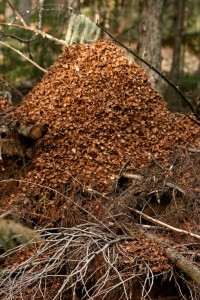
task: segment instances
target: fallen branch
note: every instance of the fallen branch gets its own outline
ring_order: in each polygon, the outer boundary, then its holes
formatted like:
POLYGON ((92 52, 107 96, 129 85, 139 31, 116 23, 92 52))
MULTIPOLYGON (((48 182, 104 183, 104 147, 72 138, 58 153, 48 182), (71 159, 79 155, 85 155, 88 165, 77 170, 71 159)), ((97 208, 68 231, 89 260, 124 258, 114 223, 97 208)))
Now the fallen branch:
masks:
POLYGON ((144 233, 147 237, 157 241, 157 242, 163 246, 164 253, 165 255, 173 264, 175 266, 185 273, 188 276, 200 287, 200 269, 196 266, 190 261, 186 258, 179 252, 172 247, 167 243, 162 240, 156 236, 152 234, 148 233, 144 233))
POLYGON ((128 173, 123 172, 122 175, 122 177, 129 179, 142 180, 142 176, 138 174, 134 174, 128 173))
MULTIPOLYGON (((167 181, 164 183, 164 187, 165 186, 175 189, 184 194, 186 194, 186 191, 176 184, 175 184, 171 182, 167 181)), ((122 177, 129 179, 140 180, 142 180, 143 177, 141 175, 137 174, 126 173, 122 173, 122 177)))
POLYGON ((2 219, 8 216, 9 215, 11 215, 14 211, 14 209, 11 209, 5 212, 0 215, 0 219, 2 219))
POLYGON ((138 214, 148 221, 149 221, 155 224, 160 225, 164 227, 173 230, 171 231, 182 233, 188 235, 192 237, 194 237, 200 240, 200 235, 195 234, 187 231, 185 230, 180 229, 167 224, 163 222, 153 218, 143 213, 142 212, 130 207, 127 208, 130 210, 130 211, 138 214))
POLYGON ((192 147, 186 147, 179 145, 175 146, 179 149, 187 150, 188 152, 195 153, 200 153, 200 149, 190 148, 192 147))

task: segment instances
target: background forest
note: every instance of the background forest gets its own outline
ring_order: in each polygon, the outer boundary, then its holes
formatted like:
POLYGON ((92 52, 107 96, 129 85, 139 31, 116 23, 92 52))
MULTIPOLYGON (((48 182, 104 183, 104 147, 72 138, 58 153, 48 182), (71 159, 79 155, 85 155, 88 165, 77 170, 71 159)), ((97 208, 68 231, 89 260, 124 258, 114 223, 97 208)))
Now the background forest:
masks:
MULTIPOLYGON (((187 97, 194 101, 196 100, 200 89, 200 5, 199 0, 183 0, 179 1, 173 0, 156 1, 130 0, 51 0, 40 1, 32 0, 27 1, 23 0, 13 0, 11 2, 24 18, 28 24, 37 28, 38 24, 46 32, 59 39, 63 39, 66 33, 69 19, 69 7, 75 9, 76 12, 83 14, 93 22, 97 22, 119 41, 130 47, 138 53, 138 54, 160 70, 186 93, 187 97), (161 43, 157 42, 157 36, 152 30, 147 28, 146 37, 143 31, 144 29, 144 20, 146 20, 148 15, 152 19, 160 18, 159 25, 161 43), (38 3, 42 4, 42 13, 38 16, 38 3), (150 45, 152 39, 154 45, 152 49, 150 45), (159 6, 162 7, 158 16, 159 6)), ((22 29, 11 27, 6 29, 2 22, 12 22, 13 18, 13 11, 6 1, 1 1, 0 11, 1 31, 2 35, 1 40, 19 50, 45 69, 52 64, 62 51, 61 46, 55 44, 55 43, 22 29)), ((25 93, 36 84, 44 74, 38 68, 26 61, 11 49, 0 43, 0 76, 11 84, 15 85, 23 93, 25 93)), ((156 87, 168 102, 171 109, 176 111, 184 109, 184 105, 176 94, 172 94, 171 89, 165 85, 160 77, 156 82, 156 87)), ((135 59, 132 55, 128 53, 128 59, 135 59)), ((108 38, 102 31, 101 37, 108 38)), ((1 87, 2 90, 6 89, 1 87)))

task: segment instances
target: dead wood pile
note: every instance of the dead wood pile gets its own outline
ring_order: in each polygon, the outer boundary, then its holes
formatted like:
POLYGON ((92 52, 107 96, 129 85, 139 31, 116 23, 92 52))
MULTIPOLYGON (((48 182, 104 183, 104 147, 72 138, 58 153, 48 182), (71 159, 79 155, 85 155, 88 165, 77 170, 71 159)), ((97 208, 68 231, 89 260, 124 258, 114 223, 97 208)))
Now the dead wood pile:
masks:
POLYGON ((112 186, 118 176, 118 172, 126 162, 130 160, 129 167, 141 167, 148 162, 150 155, 163 162, 167 162, 173 145, 198 145, 199 139, 199 127, 186 117, 176 115, 168 111, 166 104, 147 80, 147 76, 143 70, 133 62, 128 62, 121 51, 111 42, 99 41, 91 45, 76 45, 66 48, 38 85, 29 93, 21 104, 9 117, 26 125, 41 123, 49 126, 47 135, 36 143, 35 152, 28 175, 31 180, 54 187, 66 183, 71 176, 78 178, 93 186, 104 187, 112 186))

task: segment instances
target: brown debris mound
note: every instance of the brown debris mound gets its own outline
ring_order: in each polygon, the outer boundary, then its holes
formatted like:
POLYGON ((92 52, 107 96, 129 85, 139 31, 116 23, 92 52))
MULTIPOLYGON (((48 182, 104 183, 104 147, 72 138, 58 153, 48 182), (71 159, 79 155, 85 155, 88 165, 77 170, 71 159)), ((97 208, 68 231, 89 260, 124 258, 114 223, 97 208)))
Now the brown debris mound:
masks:
POLYGON ((55 187, 66 182, 72 176, 89 183, 93 186, 109 185, 113 182, 123 165, 130 160, 129 167, 141 167, 149 161, 149 154, 162 161, 167 161, 172 147, 176 144, 183 145, 194 145, 198 141, 199 127, 186 118, 176 116, 167 110, 166 105, 157 92, 151 86, 143 69, 132 62, 128 62, 121 51, 111 42, 99 41, 91 45, 76 45, 66 48, 42 80, 26 97, 22 104, 10 116, 25 124, 33 124, 37 123, 48 124, 48 132, 45 137, 38 142, 35 147, 35 154, 28 177, 36 182, 50 185, 55 187))

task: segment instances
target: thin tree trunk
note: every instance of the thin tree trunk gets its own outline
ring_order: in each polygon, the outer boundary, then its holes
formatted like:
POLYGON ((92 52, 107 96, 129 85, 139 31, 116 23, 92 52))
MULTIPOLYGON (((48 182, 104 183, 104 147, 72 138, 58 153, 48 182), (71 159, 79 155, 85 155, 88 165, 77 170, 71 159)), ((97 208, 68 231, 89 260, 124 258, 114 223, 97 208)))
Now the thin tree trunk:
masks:
MULTIPOLYGON (((163 0, 140 0, 139 5, 139 20, 140 18, 138 37, 138 43, 137 50, 139 55, 146 60, 156 68, 161 71, 161 36, 162 14, 163 0)), ((142 65, 147 72, 149 76, 149 80, 153 85, 157 89, 161 92, 161 80, 157 74, 146 66, 142 65)))
MULTIPOLYGON (((181 66, 181 54, 182 44, 184 25, 185 2, 185 1, 186 0, 179 0, 178 3, 175 0, 174 3, 175 17, 173 26, 174 34, 174 41, 173 56, 171 69, 170 74, 170 79, 173 83, 177 85, 178 84, 181 66)), ((171 90, 172 89, 168 86, 165 93, 165 97, 168 102, 171 109, 176 111, 177 109, 179 110, 183 108, 183 104, 181 103, 180 105, 180 99, 176 97, 178 96, 171 90)))
POLYGON ((177 4, 178 4, 177 10, 175 23, 174 26, 174 42, 173 57, 171 71, 170 78, 172 82, 177 83, 180 72, 181 64, 181 53, 182 39, 184 27, 184 18, 185 4, 185 0, 179 0, 177 4))

